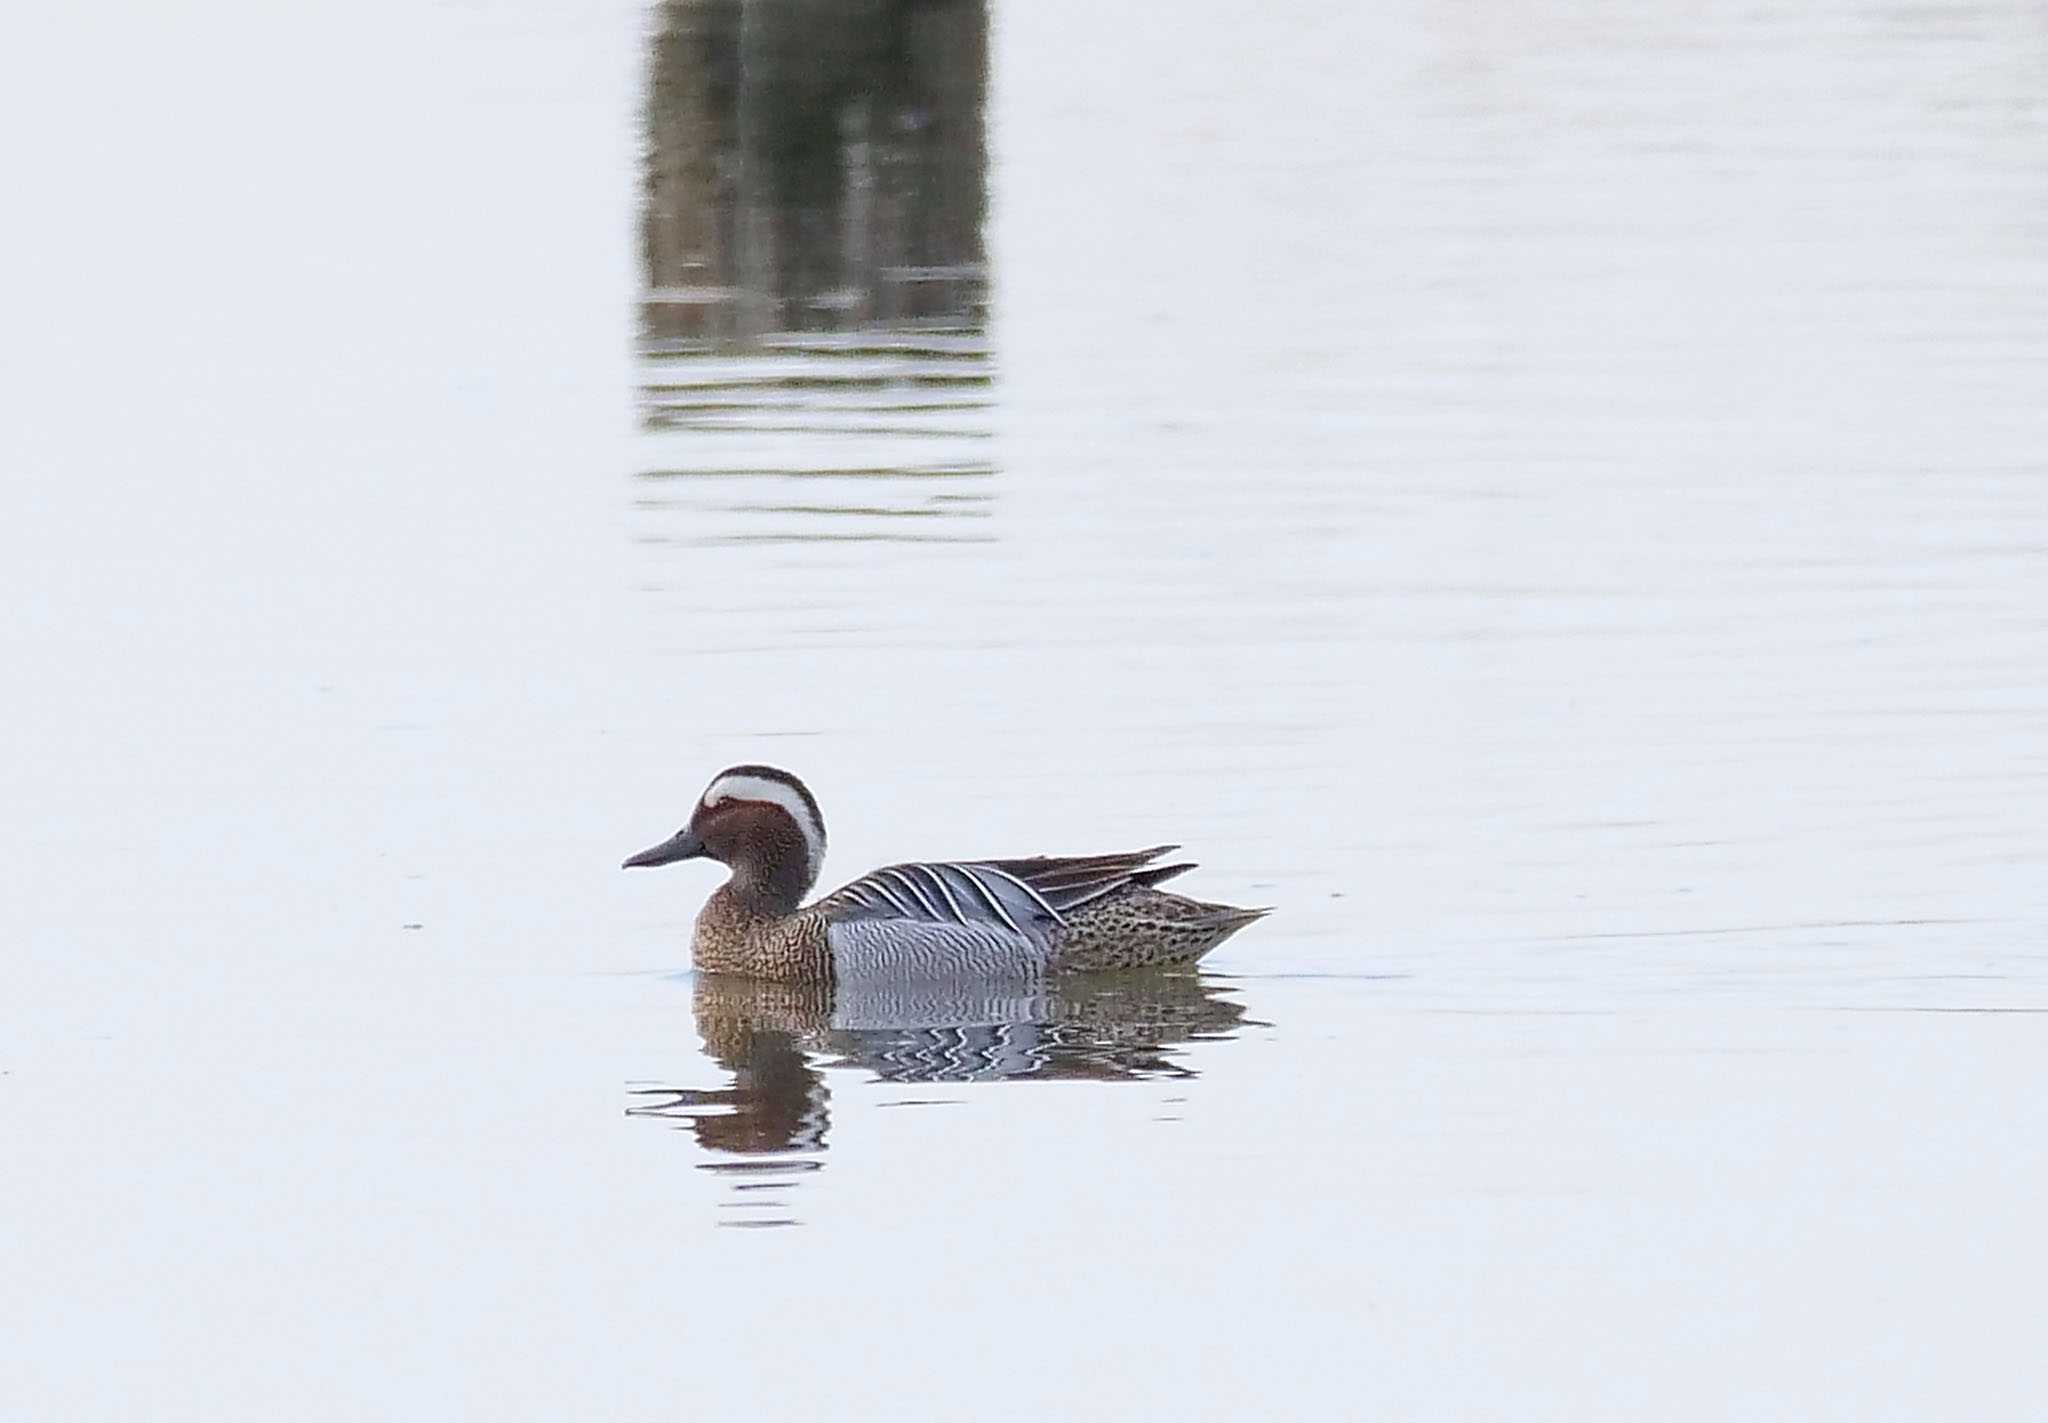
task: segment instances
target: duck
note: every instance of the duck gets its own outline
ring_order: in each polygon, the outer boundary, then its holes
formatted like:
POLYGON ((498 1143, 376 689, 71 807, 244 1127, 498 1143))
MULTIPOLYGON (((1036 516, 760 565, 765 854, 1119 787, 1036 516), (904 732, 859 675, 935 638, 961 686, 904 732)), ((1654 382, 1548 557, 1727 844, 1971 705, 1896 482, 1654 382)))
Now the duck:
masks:
POLYGON ((1192 965, 1228 938, 1271 911, 1198 901, 1158 887, 1195 866, 1191 862, 1157 863, 1178 845, 1109 854, 902 863, 879 868, 807 904, 821 871, 828 841, 816 798, 797 776, 777 767, 745 763, 714 775, 681 831, 625 859, 622 868, 644 868, 709 857, 727 867, 731 877, 707 899, 694 924, 692 954, 697 970, 785 982, 830 983, 880 979, 1009 978, 1192 965))

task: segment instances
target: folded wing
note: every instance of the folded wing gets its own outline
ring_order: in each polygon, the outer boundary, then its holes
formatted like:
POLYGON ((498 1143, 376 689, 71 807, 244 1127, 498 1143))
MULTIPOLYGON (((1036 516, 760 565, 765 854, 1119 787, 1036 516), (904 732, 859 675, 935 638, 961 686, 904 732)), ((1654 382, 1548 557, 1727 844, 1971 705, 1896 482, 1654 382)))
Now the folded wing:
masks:
POLYGON ((1152 885, 1186 869, 1188 865, 1151 866, 1174 846, 1112 855, 899 864, 878 869, 840 888, 813 906, 827 917, 828 939, 841 975, 875 972, 1034 972, 1049 967, 1068 913, 1130 884, 1152 885))

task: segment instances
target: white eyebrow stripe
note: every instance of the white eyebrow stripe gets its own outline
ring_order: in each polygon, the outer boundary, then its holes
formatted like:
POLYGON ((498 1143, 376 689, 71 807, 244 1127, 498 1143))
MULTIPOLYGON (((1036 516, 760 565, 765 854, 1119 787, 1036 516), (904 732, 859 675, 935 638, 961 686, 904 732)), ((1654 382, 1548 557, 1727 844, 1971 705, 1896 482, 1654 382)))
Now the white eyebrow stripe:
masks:
POLYGON ((783 781, 743 774, 722 774, 704 792, 702 803, 707 810, 729 799, 755 801, 773 805, 787 813, 798 827, 805 840, 808 861, 814 873, 822 866, 826 847, 826 836, 824 827, 803 796, 783 781))

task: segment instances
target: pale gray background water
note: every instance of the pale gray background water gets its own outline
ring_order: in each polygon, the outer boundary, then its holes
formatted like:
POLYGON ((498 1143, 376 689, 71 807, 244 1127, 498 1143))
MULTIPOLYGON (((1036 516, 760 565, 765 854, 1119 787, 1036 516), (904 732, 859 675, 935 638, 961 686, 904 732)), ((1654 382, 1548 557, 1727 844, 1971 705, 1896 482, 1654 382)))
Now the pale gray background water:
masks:
MULTIPOLYGON (((2040 1395, 2048 816, 2048 34, 2028 4, 1087 6, 999 4, 992 52, 987 394, 907 435, 832 436, 830 463, 884 470, 958 461, 958 479, 649 478, 706 454, 686 433, 638 433, 635 216, 645 13, 633 3, 41 8, 9 43, 6 621, 5 985, 0 1000, 0 1414, 11 1417, 898 1416, 940 1405, 990 1416, 2027 1417, 2040 1395), (1194 1025, 1099 1077, 1053 1082, 893 1082, 861 1046, 785 1033, 771 1063, 823 1112, 754 1197, 712 1105, 694 1131, 625 1108, 735 1083, 704 1048, 682 942, 709 870, 622 876, 617 859, 675 828, 711 769, 744 758, 797 768, 824 801, 841 876, 902 855, 1077 851, 1182 839, 1203 862, 1191 889, 1282 911, 1221 950, 1196 996, 1145 1013, 1194 1025)), ((819 430, 738 431, 736 468, 816 468, 819 430)))

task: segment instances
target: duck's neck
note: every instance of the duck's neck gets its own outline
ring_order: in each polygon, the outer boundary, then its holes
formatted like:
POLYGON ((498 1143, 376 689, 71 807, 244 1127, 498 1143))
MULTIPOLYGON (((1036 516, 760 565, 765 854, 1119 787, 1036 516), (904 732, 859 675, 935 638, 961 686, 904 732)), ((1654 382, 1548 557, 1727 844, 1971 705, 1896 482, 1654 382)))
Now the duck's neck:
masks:
POLYGON ((719 891, 742 916, 757 918, 783 917, 797 912, 814 879, 801 861, 779 860, 738 863, 733 866, 731 878, 719 891))

